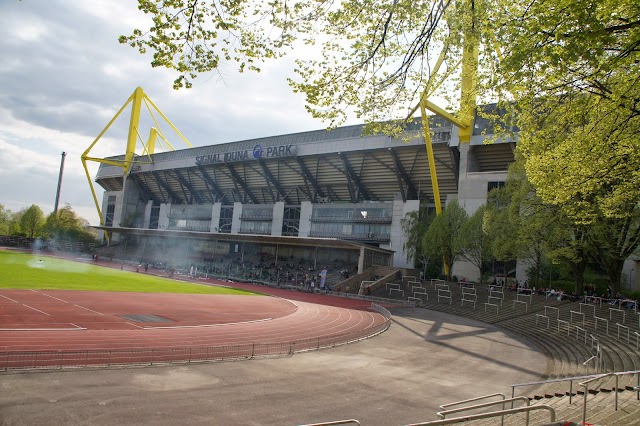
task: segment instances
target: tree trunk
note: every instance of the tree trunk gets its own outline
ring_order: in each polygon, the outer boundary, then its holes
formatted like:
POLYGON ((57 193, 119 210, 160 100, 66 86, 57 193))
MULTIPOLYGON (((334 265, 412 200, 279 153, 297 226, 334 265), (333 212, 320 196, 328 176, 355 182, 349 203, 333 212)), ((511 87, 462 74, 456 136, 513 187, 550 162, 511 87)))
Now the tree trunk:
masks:
POLYGON ((614 297, 621 292, 621 275, 623 267, 624 260, 611 260, 603 265, 605 268, 610 281, 612 292, 612 297, 614 297))
POLYGON ((583 260, 579 262, 572 262, 571 265, 574 274, 575 282, 575 291, 578 296, 582 296, 584 292, 584 272, 587 266, 587 262, 583 260))

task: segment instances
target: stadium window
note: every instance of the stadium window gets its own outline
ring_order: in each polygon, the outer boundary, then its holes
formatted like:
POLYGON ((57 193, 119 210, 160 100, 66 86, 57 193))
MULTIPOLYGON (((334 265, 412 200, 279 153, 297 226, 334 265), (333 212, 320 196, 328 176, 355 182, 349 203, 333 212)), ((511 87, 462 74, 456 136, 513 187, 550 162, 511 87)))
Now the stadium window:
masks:
POLYGON ((490 181, 488 182, 488 186, 487 193, 488 193, 495 189, 499 189, 504 187, 505 186, 505 182, 503 181, 490 181))
POLYGON ((108 199, 107 203, 107 207, 105 215, 105 226, 113 226, 113 222, 115 209, 116 200, 116 196, 109 196, 108 199))

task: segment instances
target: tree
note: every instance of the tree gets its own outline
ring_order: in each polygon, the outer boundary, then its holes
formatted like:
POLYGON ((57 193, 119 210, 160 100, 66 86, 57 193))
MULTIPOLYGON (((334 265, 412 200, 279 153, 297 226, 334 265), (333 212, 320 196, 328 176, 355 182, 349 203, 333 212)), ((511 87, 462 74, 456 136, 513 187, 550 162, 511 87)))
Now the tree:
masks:
POLYGON ((9 233, 11 218, 13 214, 10 210, 5 208, 4 205, 0 204, 0 235, 9 235, 9 233))
POLYGON ((52 213, 47 217, 44 228, 49 237, 60 240, 66 240, 78 242, 94 242, 96 238, 92 232, 86 229, 85 220, 78 217, 69 204, 59 209, 57 213, 52 213))
MULTIPOLYGON (((640 192, 640 5, 636 0, 437 0, 425 2, 390 0, 376 2, 312 0, 258 2, 246 0, 212 2, 179 0, 139 0, 139 8, 154 19, 149 30, 136 30, 120 39, 143 52, 153 51, 152 65, 173 68, 180 74, 174 87, 189 86, 197 73, 215 71, 223 61, 237 61, 241 72, 247 66, 259 71, 258 62, 285 54, 298 40, 312 46, 321 39, 319 59, 299 60, 290 86, 305 95, 308 111, 336 126, 351 112, 372 125, 369 130, 396 134, 402 126, 386 120, 406 118, 421 97, 428 82, 440 83, 443 78, 431 75, 436 51, 446 51, 442 77, 452 74, 463 53, 465 40, 479 44, 477 96, 484 101, 501 99, 519 128, 519 148, 525 160, 526 174, 544 206, 555 206, 572 224, 608 225, 625 244, 605 251, 617 258, 638 248, 636 234, 640 192)), ((542 259, 542 247, 535 249, 537 231, 546 232, 543 219, 535 225, 532 214, 528 223, 533 258, 542 259)), ((440 95, 452 100, 455 87, 445 84, 429 96, 440 95)), ((517 250, 508 240, 506 248, 517 250)), ((498 132, 507 130, 498 124, 498 132)))
POLYGON ((463 247, 463 256, 471 263, 478 268, 481 283, 483 283, 483 275, 484 267, 488 261, 492 257, 491 248, 491 240, 492 236, 488 229, 489 223, 488 219, 492 213, 490 205, 485 204, 469 217, 462 227, 461 235, 463 247))
POLYGON ((32 205, 21 213, 20 224, 21 230, 25 233, 27 237, 32 238, 36 237, 40 232, 45 222, 44 214, 40 208, 36 205, 32 205))
MULTIPOLYGON (((317 0, 275 1, 239 0, 229 1, 139 0, 139 9, 151 16, 153 23, 148 29, 134 29, 132 34, 120 36, 120 42, 132 46, 142 53, 153 52, 152 66, 163 66, 177 71, 179 76, 174 82, 174 88, 191 87, 191 82, 199 73, 217 71, 223 62, 237 62, 241 73, 246 68, 259 71, 259 62, 284 55, 294 46, 317 52, 316 59, 298 59, 295 73, 300 80, 289 79, 293 90, 306 94, 307 108, 311 114, 338 125, 346 118, 346 112, 351 111, 368 123, 375 123, 392 118, 406 118, 408 110, 416 104, 430 75, 435 56, 432 46, 447 47, 445 68, 455 68, 461 53, 461 32, 474 26, 473 17, 481 13, 480 1, 476 1, 476 15, 471 14, 471 0, 414 2, 409 0, 389 0, 374 2, 317 0)), ((396 126, 385 130, 397 131, 396 126)))
POLYGON ((444 263, 448 270, 447 279, 452 281, 452 269, 455 262, 464 256, 464 251, 462 237, 462 229, 468 217, 464 209, 454 200, 444 208, 442 214, 435 217, 427 229, 423 239, 423 249, 426 256, 433 258, 438 258, 443 259, 444 263))
POLYGON ((427 256, 423 248, 424 236, 430 224, 435 216, 432 211, 430 214, 427 208, 423 207, 417 211, 409 212, 401 221, 402 228, 406 235, 406 239, 403 248, 407 256, 407 260, 413 262, 415 266, 419 267, 422 271, 424 276, 427 277, 427 269, 432 262, 431 258, 427 256))

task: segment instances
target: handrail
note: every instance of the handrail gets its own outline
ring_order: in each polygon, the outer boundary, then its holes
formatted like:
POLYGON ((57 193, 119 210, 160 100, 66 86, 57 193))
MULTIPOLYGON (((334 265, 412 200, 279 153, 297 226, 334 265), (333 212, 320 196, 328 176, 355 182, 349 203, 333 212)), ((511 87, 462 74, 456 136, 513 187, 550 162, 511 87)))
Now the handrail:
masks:
POLYGON ((464 411, 478 408, 482 408, 494 405, 502 404, 513 401, 520 400, 525 401, 529 406, 530 401, 528 397, 521 396, 517 397, 495 401, 492 401, 474 405, 457 408, 449 410, 441 411, 436 413, 439 417, 444 418, 447 414, 451 414, 456 412, 460 412, 464 411))
POLYGON ((578 384, 584 387, 583 412, 582 417, 582 422, 586 423, 587 402, 588 390, 588 386, 590 382, 597 380, 603 379, 607 377, 615 376, 615 387, 614 391, 615 395, 615 411, 618 411, 618 400, 619 380, 619 376, 627 375, 640 374, 640 370, 631 370, 633 371, 605 373, 600 374, 585 381, 578 384))
MULTIPOLYGON (((513 406, 513 402, 520 400, 525 402, 528 407, 530 404, 530 399, 527 397, 522 396, 518 397, 496 401, 492 401, 479 404, 452 409, 438 412, 436 414, 443 419, 445 418, 447 414, 451 414, 459 412, 481 408, 488 407, 495 405, 502 404, 503 411, 505 408, 504 404, 510 402, 512 403, 511 409, 513 406)), ((501 425, 505 424, 504 423, 504 416, 501 417, 501 425)), ((529 418, 529 413, 527 413, 527 423, 529 418)))
POLYGON ((444 410, 448 407, 458 405, 469 402, 477 401, 483 399, 490 398, 496 396, 501 396, 503 401, 507 397, 502 393, 493 393, 495 394, 490 394, 477 397, 465 400, 458 401, 446 404, 440 405, 439 407, 444 410))
POLYGON ((361 425, 359 421, 355 419, 347 419, 343 420, 333 421, 328 422, 316 423, 312 424, 300 425, 301 426, 322 426, 339 425, 353 423, 357 425, 361 425))
MULTIPOLYGON (((438 425, 442 425, 458 423, 466 421, 507 415, 525 412, 529 413, 531 411, 543 409, 549 411, 550 417, 550 422, 554 422, 556 418, 555 409, 548 405, 535 405, 533 406, 523 407, 485 413, 477 414, 463 417, 459 417, 448 419, 444 419, 426 422, 409 424, 404 426, 415 426, 438 425)), ((524 425, 529 425, 528 420, 524 425)))

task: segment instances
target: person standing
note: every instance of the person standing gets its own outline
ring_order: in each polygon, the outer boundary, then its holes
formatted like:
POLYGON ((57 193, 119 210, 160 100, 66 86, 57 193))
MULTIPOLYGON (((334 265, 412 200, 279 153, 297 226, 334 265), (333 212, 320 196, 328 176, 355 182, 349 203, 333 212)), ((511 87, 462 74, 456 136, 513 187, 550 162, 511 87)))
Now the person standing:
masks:
POLYGON ((325 285, 325 283, 328 271, 326 266, 325 268, 323 268, 320 274, 320 288, 323 289, 324 289, 325 285))

